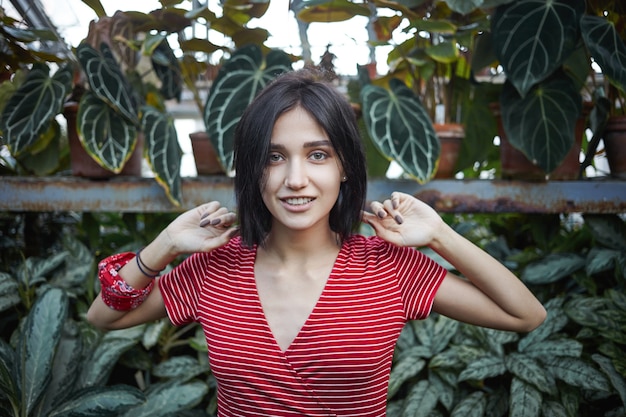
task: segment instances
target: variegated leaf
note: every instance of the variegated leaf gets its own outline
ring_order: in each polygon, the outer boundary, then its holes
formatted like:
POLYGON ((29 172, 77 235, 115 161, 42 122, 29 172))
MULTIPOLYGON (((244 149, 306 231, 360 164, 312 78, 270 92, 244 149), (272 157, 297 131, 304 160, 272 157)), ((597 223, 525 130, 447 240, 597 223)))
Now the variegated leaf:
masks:
POLYGON ((402 361, 395 364, 391 371, 387 396, 388 398, 392 398, 400 388, 404 382, 418 374, 422 370, 425 365, 425 361, 418 357, 413 357, 407 356, 402 361))
POLYGON ((145 401, 145 395, 138 389, 131 386, 126 386, 119 385, 109 387, 99 386, 85 389, 73 394, 71 399, 54 410, 48 417, 71 417, 75 416, 92 417, 109 415, 117 415, 117 413, 133 406, 140 404, 145 401))
POLYGON ((102 167, 116 173, 120 173, 134 150, 137 142, 137 131, 136 127, 118 114, 115 110, 100 99, 93 93, 87 90, 81 99, 77 115, 77 131, 82 145, 86 152, 102 167))
POLYGON ((409 392, 406 398, 403 412, 403 416, 429 415, 430 412, 435 409, 438 399, 438 393, 435 386, 434 386, 427 380, 422 380, 413 386, 409 392))
POLYGON ((506 366, 503 358, 498 356, 486 356, 471 363, 459 374, 458 379, 459 381, 472 380, 481 380, 500 375, 506 372, 506 366))
POLYGON ((560 78, 554 78, 533 86, 523 99, 509 81, 504 84, 501 95, 502 122, 507 135, 508 140, 512 146, 524 153, 528 159, 547 173, 558 167, 573 146, 576 121, 580 117, 582 109, 582 99, 579 91, 571 80, 565 76, 560 78))
POLYGON ((509 417, 535 417, 539 416, 542 403, 542 397, 540 392, 531 385, 518 378, 514 377, 511 383, 510 392, 510 396, 509 417))
POLYGON ((615 23, 609 21, 606 17, 588 15, 584 15, 580 23, 582 36, 586 45, 595 61, 602 69, 602 73, 610 79, 622 92, 626 92, 626 46, 616 30, 615 23))
POLYGON ((105 42, 100 45, 101 53, 86 43, 81 43, 77 48, 77 55, 90 86, 92 92, 97 95, 100 99, 112 107, 131 123, 137 123, 137 107, 135 102, 132 97, 132 90, 119 65, 116 61, 111 50, 105 42))
POLYGON ((542 408, 541 410, 543 417, 569 417, 566 409, 560 404, 554 401, 547 401, 542 404, 542 408))
POLYGON ((154 70, 161 83, 160 92, 166 100, 173 99, 180 101, 183 87, 182 71, 179 62, 166 39, 163 39, 156 48, 151 58, 154 70))
POLYGON ((582 353, 582 344, 576 340, 572 339, 558 339, 556 340, 547 340, 537 343, 531 345, 522 352, 527 355, 536 358, 548 358, 556 356, 561 356, 580 357, 582 353))
POLYGON ((620 251, 611 249, 606 249, 598 247, 592 247, 587 255, 586 266, 585 268, 587 275, 594 275, 601 272, 609 270, 615 267, 621 253, 620 251))
POLYGON ((397 162, 405 172, 420 183, 424 183, 430 180, 436 172, 440 153, 440 143, 428 114, 420 102, 419 98, 401 81, 395 78, 390 81, 388 89, 370 84, 364 86, 361 91, 361 97, 364 121, 370 137, 380 152, 389 159, 397 162))
POLYGON ((12 155, 17 156, 35 144, 43 133, 47 131, 51 122, 61 111, 67 95, 71 87, 72 77, 72 68, 68 64, 62 67, 51 77, 47 66, 43 64, 38 64, 30 71, 25 81, 11 97, 0 115, 0 130, 12 155))
POLYGON ((568 318, 566 314, 564 314, 562 306, 565 298, 559 297, 549 300, 545 305, 547 312, 547 316, 544 322, 540 326, 523 337, 518 344, 518 352, 525 352, 530 347, 546 339, 553 334, 561 330, 568 322, 568 318))
POLYGON ((450 415, 452 417, 482 417, 484 414, 486 406, 486 401, 485 394, 480 391, 476 391, 467 396, 460 401, 455 407, 450 415))
POLYGON ((0 312, 4 311, 16 305, 20 302, 20 298, 18 288, 18 282, 10 275, 4 272, 0 272, 0 312))
POLYGON ((517 353, 510 353, 505 359, 506 366, 509 371, 518 378, 534 386, 539 390, 545 393, 556 395, 557 389, 556 382, 553 376, 542 367, 536 360, 529 356, 517 353))
POLYGON ((592 366, 590 363, 578 358, 564 357, 554 357, 547 360, 542 361, 546 369, 552 373, 557 378, 573 386, 585 389, 610 392, 611 390, 607 377, 601 372, 592 366))
POLYGON ((226 172, 230 172, 233 167, 234 130, 245 109, 262 89, 279 74, 292 70, 291 62, 287 54, 279 50, 271 50, 264 59, 260 48, 256 45, 249 45, 238 50, 222 67, 211 88, 206 101, 203 117, 207 133, 218 155, 220 161, 226 172))
POLYGON ((552 283, 564 278, 585 267, 585 258, 580 255, 573 253, 555 253, 547 256, 541 260, 528 265, 522 273, 522 280, 527 283, 532 284, 545 284, 552 283))
POLYGON ((612 249, 616 249, 622 251, 626 251, 626 223, 617 215, 612 215, 604 214, 600 215, 596 214, 588 214, 584 216, 585 224, 591 232, 594 238, 602 245, 612 249))
POLYGON ((606 357, 599 354, 593 354, 592 359, 599 365, 602 370, 607 376, 618 394, 623 404, 626 406, 626 379, 616 370, 614 365, 610 359, 606 357))
POLYGON ((512 2, 498 8, 492 19, 492 30, 494 46, 497 58, 503 67, 507 77, 524 98, 533 86, 553 73, 575 49, 579 31, 579 22, 585 10, 585 0, 557 0, 547 2, 543 0, 524 0, 512 2))
POLYGON ((208 394, 208 387, 205 382, 197 381, 182 384, 179 380, 175 382, 156 385, 156 383, 147 395, 145 403, 141 404, 130 409, 124 413, 120 414, 121 417, 163 417, 175 415, 178 412, 192 407, 200 402, 208 394))
POLYGON ((176 206, 180 206, 182 199, 182 185, 180 172, 182 153, 178 141, 177 133, 174 124, 174 120, 169 116, 158 111, 154 107, 142 106, 142 129, 144 133, 145 141, 145 151, 152 170, 155 174, 157 182, 163 187, 169 200, 176 206))

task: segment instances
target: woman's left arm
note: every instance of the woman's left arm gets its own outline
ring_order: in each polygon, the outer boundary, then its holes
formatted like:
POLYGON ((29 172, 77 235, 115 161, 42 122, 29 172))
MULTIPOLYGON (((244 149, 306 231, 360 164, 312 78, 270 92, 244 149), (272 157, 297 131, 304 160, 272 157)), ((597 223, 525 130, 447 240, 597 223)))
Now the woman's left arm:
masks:
POLYGON ((374 202, 370 205, 373 213, 364 213, 363 219, 370 224, 381 238, 397 245, 415 247, 428 246, 453 265, 466 279, 461 278, 449 272, 444 279, 435 297, 433 310, 452 318, 472 324, 504 330, 527 332, 539 326, 545 320, 546 312, 543 306, 521 281, 509 270, 494 258, 448 226, 430 206, 407 194, 396 192, 390 198, 382 203, 374 202))

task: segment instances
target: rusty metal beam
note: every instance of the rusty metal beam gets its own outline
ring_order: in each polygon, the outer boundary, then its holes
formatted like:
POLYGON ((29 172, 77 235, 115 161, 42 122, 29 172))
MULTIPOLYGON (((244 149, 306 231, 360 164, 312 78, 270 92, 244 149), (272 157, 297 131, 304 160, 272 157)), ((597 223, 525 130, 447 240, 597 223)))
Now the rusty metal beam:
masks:
MULTIPOLYGON (((626 181, 605 180, 530 182, 495 180, 435 180, 423 185, 407 180, 391 180, 375 179, 368 182, 368 200, 383 200, 396 190, 415 195, 441 212, 468 213, 502 213, 506 212, 549 213, 583 212, 588 213, 626 213, 626 181)), ((218 200, 228 207, 235 208, 232 179, 220 176, 189 178, 183 178, 183 204, 179 209, 171 204, 158 184, 151 178, 141 178, 121 177, 109 180, 95 181, 72 177, 5 177, 0 177, 0 211, 74 211, 171 212, 185 210, 210 200, 218 200)))

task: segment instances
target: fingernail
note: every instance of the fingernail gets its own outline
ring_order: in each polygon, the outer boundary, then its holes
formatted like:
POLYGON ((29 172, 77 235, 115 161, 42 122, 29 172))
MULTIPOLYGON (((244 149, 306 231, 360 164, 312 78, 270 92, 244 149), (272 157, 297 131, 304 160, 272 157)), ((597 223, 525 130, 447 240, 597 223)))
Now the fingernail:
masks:
POLYGON ((216 219, 211 220, 210 224, 214 226, 219 224, 220 222, 221 224, 221 220, 220 218, 216 218, 216 219))
POLYGON ((396 215, 394 218, 395 220, 398 224, 402 224, 403 222, 403 220, 401 216, 400 215, 396 215))
POLYGON ((392 201, 392 205, 394 209, 397 209, 398 208, 398 204, 397 200, 393 199, 392 201))
POLYGON ((385 217, 386 216, 386 212, 382 210, 379 210, 377 214, 381 219, 385 217))
POLYGON ((207 219, 202 219, 199 224, 200 227, 203 227, 209 224, 211 222, 207 219))

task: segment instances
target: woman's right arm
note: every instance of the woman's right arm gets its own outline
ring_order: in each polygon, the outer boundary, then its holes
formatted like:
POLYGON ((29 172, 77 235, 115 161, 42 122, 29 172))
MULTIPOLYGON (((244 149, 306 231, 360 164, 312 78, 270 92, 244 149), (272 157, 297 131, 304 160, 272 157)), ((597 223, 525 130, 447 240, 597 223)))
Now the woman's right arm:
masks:
MULTIPOLYGON (((140 269, 138 260, 134 258, 129 260, 117 273, 128 285, 135 289, 143 289, 150 285, 154 279, 143 273, 150 270, 161 271, 179 255, 197 252, 208 252, 227 243, 236 234, 237 229, 232 226, 236 219, 235 214, 220 206, 219 202, 211 202, 192 209, 180 215, 149 244, 141 250, 140 256, 144 272, 140 269)), ((104 329, 118 329, 130 327, 159 319, 166 316, 166 312, 157 277, 153 289, 143 303, 134 309, 121 311, 112 308, 105 304, 101 292, 94 300, 87 314, 88 321, 96 327, 104 329)))

